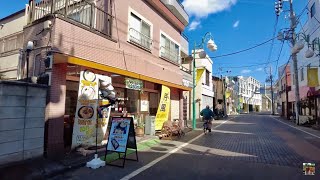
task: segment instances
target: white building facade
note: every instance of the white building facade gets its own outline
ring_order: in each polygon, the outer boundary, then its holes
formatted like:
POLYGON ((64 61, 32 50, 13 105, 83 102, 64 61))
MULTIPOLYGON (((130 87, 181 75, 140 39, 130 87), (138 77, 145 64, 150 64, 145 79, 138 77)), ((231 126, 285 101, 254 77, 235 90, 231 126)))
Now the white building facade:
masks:
POLYGON ((260 92, 259 94, 260 88, 260 82, 254 78, 250 76, 248 77, 239 77, 237 83, 237 85, 239 89, 239 98, 240 112, 244 113, 248 113, 253 111, 255 112, 259 112, 261 111, 262 103, 262 98, 260 92))
MULTIPOLYGON (((308 11, 308 16, 307 20, 304 24, 303 29, 299 32, 304 34, 305 36, 309 37, 309 42, 305 42, 304 48, 297 54, 298 66, 298 74, 296 75, 294 69, 293 63, 294 62, 290 61, 290 68, 292 85, 292 89, 289 93, 288 98, 289 102, 295 102, 295 76, 299 76, 298 77, 299 84, 300 106, 300 116, 309 116, 313 119, 318 119, 320 116, 320 109, 319 111, 320 103, 320 87, 319 85, 320 73, 319 69, 320 65, 319 54, 320 56, 320 28, 319 30, 320 22, 320 0, 310 0, 307 5, 308 11), (317 85, 308 84, 308 76, 311 76, 314 83, 316 80, 316 75, 318 79, 317 85), (314 55, 310 58, 306 58, 306 53, 308 49, 313 51, 314 55)), ((295 103, 293 103, 291 109, 295 110, 295 103)), ((300 120, 304 117, 299 117, 300 120)), ((317 122, 320 123, 320 120, 317 122)))
MULTIPOLYGON (((214 94, 213 90, 212 73, 212 68, 213 62, 208 56, 205 58, 201 59, 197 53, 196 54, 196 58, 195 65, 197 70, 203 69, 203 72, 199 81, 196 85, 196 112, 196 118, 200 118, 199 112, 203 109, 204 109, 208 104, 210 108, 213 108, 213 104, 214 104, 213 100, 214 94)), ((195 71, 198 72, 200 71, 195 71)))

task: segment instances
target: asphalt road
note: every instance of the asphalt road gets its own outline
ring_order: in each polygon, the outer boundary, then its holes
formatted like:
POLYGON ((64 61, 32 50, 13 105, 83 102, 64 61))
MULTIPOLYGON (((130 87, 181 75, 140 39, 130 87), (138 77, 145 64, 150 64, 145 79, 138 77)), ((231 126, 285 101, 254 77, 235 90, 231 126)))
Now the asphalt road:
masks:
POLYGON ((140 180, 144 179, 161 180, 177 180, 181 179, 185 180, 208 179, 234 179, 241 180, 260 179, 258 180, 283 179, 293 180, 296 179, 320 179, 320 132, 301 127, 297 127, 276 117, 272 117, 268 115, 254 115, 250 114, 229 118, 227 121, 223 120, 215 121, 213 132, 204 136, 201 130, 190 133, 179 141, 164 141, 158 146, 139 153, 139 162, 127 162, 125 169, 109 166, 103 167, 96 170, 92 170, 84 167, 68 173, 58 176, 52 179, 88 179, 92 178, 107 179, 129 179, 140 180), (309 162, 316 163, 316 176, 303 176, 302 163, 309 162))

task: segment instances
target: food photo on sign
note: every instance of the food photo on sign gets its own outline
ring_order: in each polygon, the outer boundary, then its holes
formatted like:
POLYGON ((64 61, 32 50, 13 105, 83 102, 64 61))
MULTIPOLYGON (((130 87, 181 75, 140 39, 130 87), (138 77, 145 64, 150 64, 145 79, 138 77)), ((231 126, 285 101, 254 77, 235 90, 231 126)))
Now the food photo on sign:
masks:
POLYGON ((130 120, 127 118, 116 118, 118 119, 113 119, 110 132, 109 139, 110 142, 108 142, 107 149, 108 150, 119 152, 125 152, 126 150, 126 148, 128 137, 130 125, 130 120))

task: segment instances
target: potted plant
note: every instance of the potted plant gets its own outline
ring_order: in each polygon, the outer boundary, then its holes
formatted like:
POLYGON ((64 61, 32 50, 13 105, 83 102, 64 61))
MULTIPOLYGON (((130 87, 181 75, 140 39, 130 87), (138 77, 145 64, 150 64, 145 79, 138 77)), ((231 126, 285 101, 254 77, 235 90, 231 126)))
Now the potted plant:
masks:
POLYGON ((144 136, 144 124, 140 123, 142 124, 139 124, 137 125, 135 130, 136 136, 140 137, 144 136))
POLYGON ((137 125, 135 129, 136 136, 140 137, 144 136, 144 124, 141 119, 141 116, 138 112, 137 117, 137 125))

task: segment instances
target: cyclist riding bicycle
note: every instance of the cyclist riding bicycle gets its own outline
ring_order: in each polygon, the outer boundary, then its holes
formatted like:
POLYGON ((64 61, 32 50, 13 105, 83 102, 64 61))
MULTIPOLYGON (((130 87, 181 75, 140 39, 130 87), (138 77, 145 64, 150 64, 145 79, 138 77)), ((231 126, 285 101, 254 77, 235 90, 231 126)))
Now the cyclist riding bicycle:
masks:
POLYGON ((200 113, 201 116, 203 116, 204 126, 204 131, 205 135, 207 130, 210 132, 211 132, 212 122, 214 116, 214 112, 210 109, 208 105, 207 105, 205 109, 203 109, 200 113))

